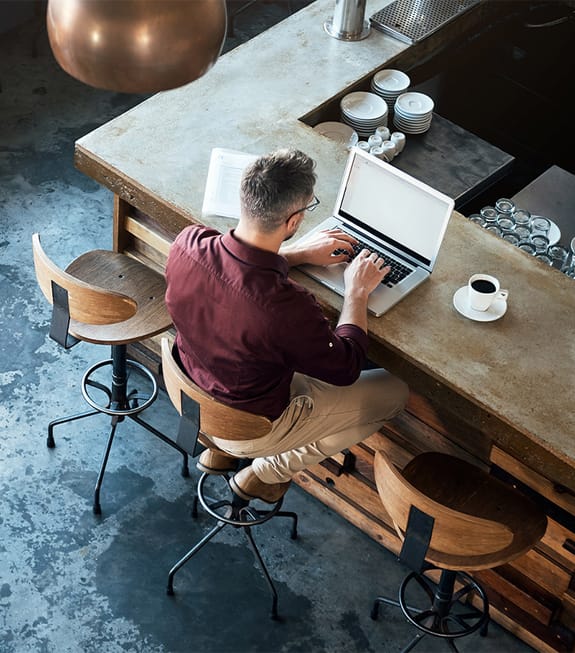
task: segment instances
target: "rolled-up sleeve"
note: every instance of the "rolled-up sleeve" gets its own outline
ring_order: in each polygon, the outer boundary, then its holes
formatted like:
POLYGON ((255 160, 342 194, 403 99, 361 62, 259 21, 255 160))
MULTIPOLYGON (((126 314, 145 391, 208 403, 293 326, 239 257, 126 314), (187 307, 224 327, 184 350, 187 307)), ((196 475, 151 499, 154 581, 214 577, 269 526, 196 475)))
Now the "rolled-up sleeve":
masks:
POLYGON ((358 326, 351 324, 343 324, 333 329, 321 310, 320 306, 308 296, 306 300, 306 312, 293 311, 294 320, 284 326, 285 352, 289 352, 290 360, 285 362, 296 371, 335 385, 349 385, 356 381, 366 360, 368 341, 367 334, 358 326))

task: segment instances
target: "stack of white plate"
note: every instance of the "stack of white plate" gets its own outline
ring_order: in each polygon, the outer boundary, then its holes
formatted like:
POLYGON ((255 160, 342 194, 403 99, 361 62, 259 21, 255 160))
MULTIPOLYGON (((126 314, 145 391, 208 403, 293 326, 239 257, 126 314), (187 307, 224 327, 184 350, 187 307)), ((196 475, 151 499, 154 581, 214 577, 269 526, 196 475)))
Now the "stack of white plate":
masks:
POLYGON ((434 104, 433 100, 428 96, 422 93, 416 92, 408 92, 400 95, 397 99, 394 106, 394 126, 399 130, 405 133, 412 134, 421 134, 427 131, 431 124, 433 114, 434 104))
POLYGON ((404 73, 398 70, 390 69, 384 69, 375 74, 371 82, 371 90, 385 100, 391 112, 393 110, 395 102, 399 95, 407 91, 410 84, 410 78, 404 73))
POLYGON ((357 132, 361 138, 366 138, 373 133, 378 126, 387 126, 388 107, 385 101, 377 95, 369 92, 358 91, 350 93, 343 97, 340 103, 342 121, 353 128, 357 132))
POLYGON ((357 145, 359 140, 358 133, 351 127, 344 123, 332 121, 318 123, 313 129, 322 135, 343 145, 349 149, 357 145))

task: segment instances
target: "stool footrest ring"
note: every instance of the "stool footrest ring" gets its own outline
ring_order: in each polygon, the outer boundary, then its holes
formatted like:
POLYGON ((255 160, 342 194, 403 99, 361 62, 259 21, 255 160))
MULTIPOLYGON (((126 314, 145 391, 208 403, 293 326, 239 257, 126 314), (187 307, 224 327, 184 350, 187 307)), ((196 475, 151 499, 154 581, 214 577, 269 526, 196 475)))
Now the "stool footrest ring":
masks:
POLYGON ((114 394, 113 389, 93 379, 93 375, 100 369, 107 366, 113 367, 114 363, 113 359, 107 359, 93 365, 83 375, 81 386, 82 393, 85 401, 97 411, 113 416, 126 416, 138 414, 148 408, 156 399, 158 392, 157 382, 153 374, 143 365, 138 362, 129 359, 125 361, 126 368, 131 368, 137 370, 150 382, 152 387, 150 393, 140 394, 135 389, 128 393, 124 392, 122 404, 114 406, 114 394), (95 388, 107 395, 109 401, 105 404, 97 401, 90 396, 88 389, 90 387, 95 388))

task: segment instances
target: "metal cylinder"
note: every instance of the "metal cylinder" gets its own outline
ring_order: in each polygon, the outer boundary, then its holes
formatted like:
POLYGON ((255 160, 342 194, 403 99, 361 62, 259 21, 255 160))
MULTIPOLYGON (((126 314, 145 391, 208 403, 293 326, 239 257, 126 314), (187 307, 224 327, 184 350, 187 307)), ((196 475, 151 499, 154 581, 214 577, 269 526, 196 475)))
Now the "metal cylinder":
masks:
POLYGON ((333 37, 338 39, 351 41, 360 40, 367 37, 370 31, 370 24, 364 20, 366 4, 366 0, 336 0, 333 18, 324 24, 325 30, 333 37))

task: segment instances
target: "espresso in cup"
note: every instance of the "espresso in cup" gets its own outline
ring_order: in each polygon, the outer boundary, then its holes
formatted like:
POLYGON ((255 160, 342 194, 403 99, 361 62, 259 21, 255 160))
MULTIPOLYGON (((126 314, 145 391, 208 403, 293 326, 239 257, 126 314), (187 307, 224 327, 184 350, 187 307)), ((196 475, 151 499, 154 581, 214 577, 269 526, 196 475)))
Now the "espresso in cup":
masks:
POLYGON ((470 284, 474 291, 484 294, 489 293, 487 294, 494 293, 497 289, 495 284, 489 280, 482 278, 478 278, 470 284))
POLYGON ((488 310, 494 301, 500 299, 506 300, 508 296, 508 290, 501 289, 498 279, 490 275, 484 274, 475 274, 469 279, 468 286, 469 303, 471 308, 478 311, 484 311, 488 310))

